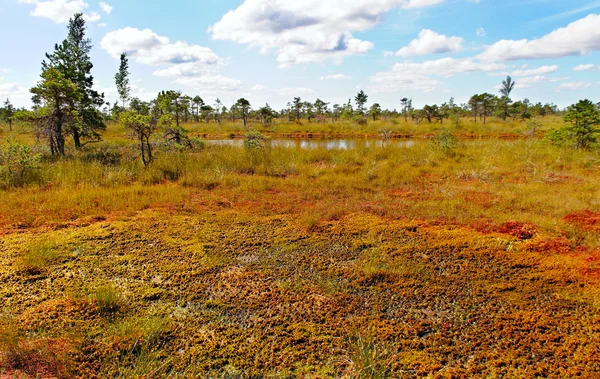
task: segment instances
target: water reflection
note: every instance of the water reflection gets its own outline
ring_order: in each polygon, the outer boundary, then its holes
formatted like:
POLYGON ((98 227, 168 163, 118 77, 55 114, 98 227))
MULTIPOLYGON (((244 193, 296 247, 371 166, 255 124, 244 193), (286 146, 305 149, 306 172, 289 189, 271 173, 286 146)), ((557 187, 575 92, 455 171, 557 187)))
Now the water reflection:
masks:
MULTIPOLYGON (((273 147, 293 148, 302 149, 319 149, 323 148, 329 150, 346 150, 364 147, 365 148, 390 146, 411 147, 415 144, 414 140, 400 139, 383 140, 381 139, 328 139, 324 140, 304 139, 274 139, 267 142, 273 147)), ((230 139, 228 140, 206 140, 205 142, 212 145, 243 147, 243 140, 239 139, 230 139)))

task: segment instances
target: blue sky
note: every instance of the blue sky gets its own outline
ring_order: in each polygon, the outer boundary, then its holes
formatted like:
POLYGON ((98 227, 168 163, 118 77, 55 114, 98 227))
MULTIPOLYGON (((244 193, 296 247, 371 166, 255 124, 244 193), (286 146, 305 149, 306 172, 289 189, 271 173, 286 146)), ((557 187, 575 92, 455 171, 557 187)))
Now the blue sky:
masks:
POLYGON ((2 12, 0 16, 0 96, 20 106, 29 106, 29 90, 39 77, 41 60, 66 34, 66 21, 76 10, 85 13, 88 20, 88 34, 94 45, 92 56, 96 85, 112 103, 116 97, 113 81, 120 51, 129 52, 134 95, 146 100, 153 98, 159 90, 176 89, 193 96, 200 95, 210 105, 218 97, 228 106, 240 97, 247 97, 256 108, 267 102, 279 110, 296 95, 312 101, 318 97, 333 104, 347 102, 360 88, 369 93, 369 103, 377 102, 389 109, 399 107, 399 98, 410 97, 418 107, 428 103, 441 103, 453 96, 458 103, 466 102, 473 93, 497 92, 497 86, 508 73, 518 82, 512 98, 554 103, 565 106, 584 98, 600 101, 597 95, 600 84, 600 1, 580 0, 302 0, 141 1, 49 0, 0 0, 2 12))

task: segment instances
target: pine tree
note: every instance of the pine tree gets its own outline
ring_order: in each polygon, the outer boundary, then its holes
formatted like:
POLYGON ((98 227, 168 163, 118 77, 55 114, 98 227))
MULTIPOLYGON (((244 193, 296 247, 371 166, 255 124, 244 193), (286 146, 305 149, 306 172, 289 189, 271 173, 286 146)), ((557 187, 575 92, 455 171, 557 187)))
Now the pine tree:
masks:
POLYGON ((241 99, 238 99, 235 105, 241 110, 241 113, 245 129, 247 127, 248 115, 251 106, 249 101, 244 98, 239 98, 241 99))
POLYGON ((73 111, 77 111, 79 115, 77 123, 70 125, 68 132, 72 135, 76 148, 82 147, 82 139, 87 139, 91 141, 100 141, 100 132, 106 128, 100 109, 104 104, 104 96, 93 89, 94 79, 91 73, 93 67, 89 54, 92 48, 91 40, 85 37, 86 30, 84 17, 82 13, 77 13, 69 21, 67 38, 60 44, 56 44, 54 52, 46 55, 47 61, 42 62, 42 71, 45 72, 50 69, 55 69, 63 75, 65 80, 70 80, 76 85, 78 94, 77 99, 73 104, 73 111))
POLYGON ((120 57, 120 64, 119 69, 115 77, 115 81, 118 93, 122 103, 124 110, 126 107, 126 103, 130 96, 130 92, 129 69, 127 54, 123 52, 120 57))
POLYGON ((15 109, 8 98, 4 103, 4 107, 0 109, 2 111, 0 114, 1 115, 3 120, 8 123, 9 127, 9 130, 12 131, 12 125, 13 117, 15 113, 15 109))
POLYGON ((36 120, 38 127, 39 134, 45 136, 48 140, 51 154, 65 156, 65 128, 73 129, 75 125, 81 124, 81 120, 80 116, 76 109, 75 104, 81 101, 81 93, 75 83, 69 79, 59 70, 55 68, 49 68, 43 71, 40 81, 37 86, 31 89, 34 98, 39 99, 44 105, 44 109, 39 113, 41 114, 36 120))
POLYGON ((365 106, 367 102, 368 98, 368 96, 365 92, 361 90, 355 97, 355 101, 357 105, 357 111, 362 115, 366 114, 365 113, 365 106))
POLYGON ((574 141, 577 148, 583 149, 588 148, 597 142, 597 138, 600 133, 600 112, 592 101, 585 99, 569 107, 567 112, 564 117, 564 121, 569 124, 565 129, 569 137, 574 141))
POLYGON ((500 89, 502 96, 500 100, 500 104, 502 105, 503 117, 504 121, 506 121, 508 114, 509 104, 513 101, 510 99, 510 95, 514 88, 516 84, 516 82, 512 80, 511 76, 507 76, 506 80, 502 80, 502 85, 500 89))

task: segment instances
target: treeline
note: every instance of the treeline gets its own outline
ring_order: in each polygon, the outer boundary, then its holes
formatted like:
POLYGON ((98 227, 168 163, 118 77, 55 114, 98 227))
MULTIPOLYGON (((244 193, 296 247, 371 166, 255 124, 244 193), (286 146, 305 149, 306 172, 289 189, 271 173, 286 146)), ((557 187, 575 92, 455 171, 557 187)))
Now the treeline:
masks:
MULTIPOLYGON (((405 97, 399 101, 399 109, 387 110, 377 103, 369 104, 369 96, 362 90, 344 104, 332 104, 320 99, 313 102, 303 101, 299 96, 292 99, 283 110, 275 110, 268 104, 254 109, 247 99, 241 98, 227 108, 218 98, 211 106, 199 96, 190 96, 178 91, 161 91, 154 100, 146 102, 131 96, 129 64, 126 53, 122 54, 114 82, 120 98, 112 104, 105 101, 104 95, 94 90, 94 79, 91 73, 93 66, 90 59, 91 41, 86 36, 85 18, 79 13, 69 20, 67 37, 48 54, 42 64, 41 80, 31 90, 34 107, 30 110, 24 109, 16 110, 8 99, 0 109, 0 118, 12 127, 13 120, 23 120, 35 123, 38 140, 47 142, 52 155, 64 156, 66 139, 71 139, 78 150, 87 144, 100 141, 102 133, 109 122, 117 122, 130 131, 139 144, 144 165, 152 161, 152 149, 151 138, 160 132, 169 141, 181 146, 189 146, 190 142, 183 124, 191 122, 242 122, 245 127, 251 122, 269 125, 276 119, 285 122, 336 122, 343 119, 365 125, 369 120, 402 118, 407 122, 442 123, 449 118, 457 125, 462 118, 471 117, 475 123, 485 124, 491 116, 505 120, 523 120, 560 113, 558 107, 552 104, 533 103, 529 100, 515 101, 511 100, 511 93, 516 84, 509 76, 503 81, 498 95, 487 93, 473 95, 467 103, 458 105, 453 99, 440 105, 427 105, 419 109, 415 108, 411 99, 405 97)), ((599 106, 588 101, 597 113, 599 106)), ((586 105, 586 112, 592 112, 586 105)), ((569 110, 576 109, 573 105, 569 110)))
POLYGON ((557 114, 561 112, 555 104, 532 103, 528 98, 521 101, 514 101, 487 93, 472 96, 468 103, 457 105, 453 98, 440 105, 426 105, 422 108, 413 108, 411 99, 401 99, 399 109, 383 109, 378 102, 366 107, 368 96, 363 90, 356 95, 354 102, 350 99, 346 104, 332 104, 318 98, 314 102, 304 101, 299 97, 295 97, 285 108, 278 111, 267 104, 254 110, 246 99, 241 99, 227 108, 218 98, 213 106, 207 105, 200 96, 191 97, 178 91, 160 92, 156 99, 147 102, 134 97, 126 101, 127 107, 115 102, 110 109, 105 107, 105 117, 109 120, 116 120, 121 112, 128 109, 140 114, 158 117, 166 110, 161 104, 161 97, 168 96, 172 102, 171 112, 183 123, 194 122, 250 121, 269 126, 275 119, 286 120, 291 122, 304 120, 317 123, 353 120, 360 123, 372 120, 400 118, 417 123, 426 122, 430 123, 439 122, 455 117, 465 118, 472 117, 475 123, 480 122, 485 124, 488 118, 495 117, 505 120, 525 120, 535 117, 557 114))

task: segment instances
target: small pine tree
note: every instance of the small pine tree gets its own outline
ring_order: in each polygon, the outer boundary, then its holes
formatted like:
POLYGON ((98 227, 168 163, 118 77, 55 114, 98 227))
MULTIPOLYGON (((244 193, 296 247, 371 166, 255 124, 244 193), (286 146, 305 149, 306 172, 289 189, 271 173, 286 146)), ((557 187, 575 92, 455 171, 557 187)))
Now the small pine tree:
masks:
POLYGON ((597 142, 597 136, 600 132, 600 112, 593 102, 589 100, 582 100, 568 108, 568 110, 564 117, 564 121, 571 125, 565 126, 565 131, 572 140, 577 148, 588 148, 593 144, 597 142))
POLYGON ((120 62, 119 69, 115 77, 115 82, 120 99, 124 110, 126 107, 126 103, 129 99, 131 90, 130 91, 129 71, 128 58, 126 53, 122 53, 120 57, 120 62))
POLYGON ((12 123, 15 112, 16 111, 14 107, 8 98, 4 103, 4 107, 0 109, 1 111, 0 115, 3 120, 8 123, 9 127, 9 130, 12 131, 12 123))
POLYGON ((362 90, 355 96, 355 101, 357 105, 357 111, 362 115, 366 114, 365 113, 365 106, 368 100, 368 95, 362 90))

